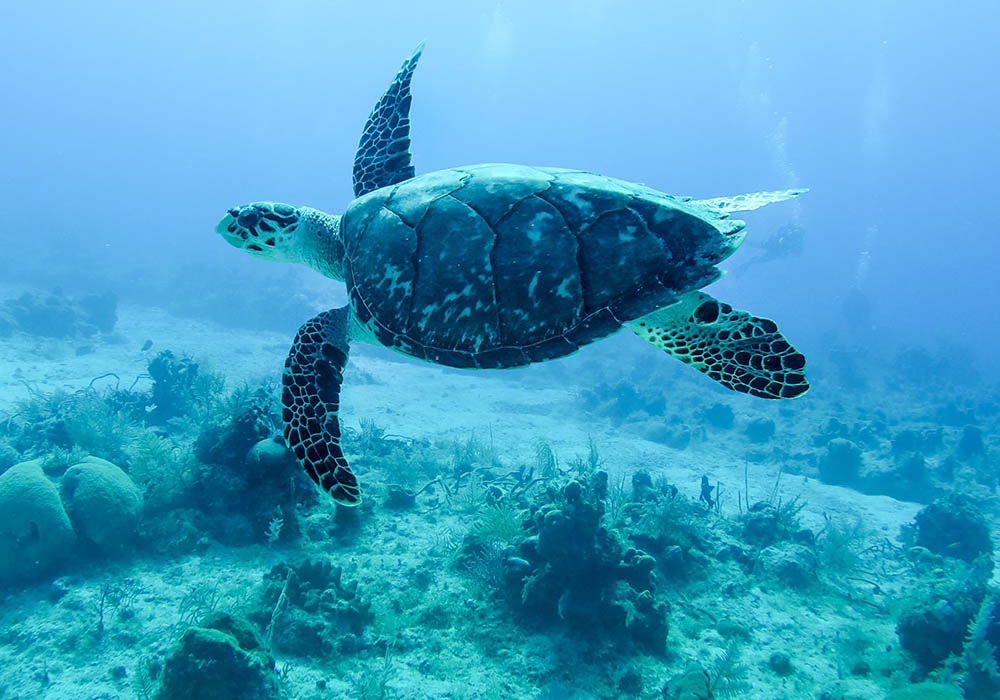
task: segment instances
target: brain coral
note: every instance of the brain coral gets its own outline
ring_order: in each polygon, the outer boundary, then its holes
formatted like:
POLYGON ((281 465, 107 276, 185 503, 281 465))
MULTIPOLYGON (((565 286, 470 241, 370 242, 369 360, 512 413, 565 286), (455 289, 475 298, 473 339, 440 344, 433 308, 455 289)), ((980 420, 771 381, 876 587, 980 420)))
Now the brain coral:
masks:
POLYGON ((0 476, 0 584, 32 579, 50 569, 71 554, 75 540, 74 533, 56 487, 45 475, 38 459, 14 465, 0 476))
POLYGON ((102 553, 114 553, 120 551, 135 536, 142 511, 142 499, 138 488, 128 474, 112 463, 95 457, 88 457, 81 462, 70 467, 63 476, 61 486, 62 498, 73 526, 80 538, 93 545, 102 553))

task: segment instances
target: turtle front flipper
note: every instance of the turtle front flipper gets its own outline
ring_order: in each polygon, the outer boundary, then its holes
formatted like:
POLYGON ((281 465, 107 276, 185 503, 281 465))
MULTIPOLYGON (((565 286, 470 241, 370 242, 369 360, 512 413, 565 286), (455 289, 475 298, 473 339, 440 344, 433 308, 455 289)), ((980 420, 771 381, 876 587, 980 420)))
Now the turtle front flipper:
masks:
POLYGON ((781 399, 798 397, 810 388, 804 373, 805 358, 782 336, 774 322, 731 307, 702 292, 692 292, 682 296, 678 302, 628 323, 634 332, 652 344, 695 368, 730 389, 762 398, 781 399))
POLYGON ((373 109, 365 125, 354 162, 353 175, 354 195, 359 197, 374 190, 412 178, 415 172, 411 162, 409 131, 409 112, 411 101, 410 82, 423 48, 422 42, 403 64, 393 81, 373 109))
POLYGON ((340 443, 341 434, 338 417, 340 391, 349 351, 348 332, 348 306, 321 313, 307 322, 298 331, 285 363, 282 379, 282 417, 286 443, 311 479, 337 503, 351 507, 360 503, 360 491, 357 480, 341 450, 340 443))

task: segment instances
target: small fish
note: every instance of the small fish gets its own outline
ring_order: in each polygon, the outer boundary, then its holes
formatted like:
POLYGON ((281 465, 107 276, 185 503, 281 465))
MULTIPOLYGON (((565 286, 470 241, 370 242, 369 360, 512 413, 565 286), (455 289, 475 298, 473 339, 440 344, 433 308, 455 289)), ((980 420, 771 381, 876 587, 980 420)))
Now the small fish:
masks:
POLYGON ((142 346, 141 349, 143 352, 148 350, 152 347, 153 343, 153 341, 149 339, 148 338, 142 346))

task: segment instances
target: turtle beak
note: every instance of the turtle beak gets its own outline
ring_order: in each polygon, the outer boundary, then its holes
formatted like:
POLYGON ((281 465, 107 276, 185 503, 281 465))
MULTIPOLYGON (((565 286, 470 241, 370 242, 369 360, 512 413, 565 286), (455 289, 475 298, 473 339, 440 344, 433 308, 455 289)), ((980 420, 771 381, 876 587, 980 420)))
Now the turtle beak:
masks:
POLYGON ((245 242, 237 232, 238 228, 236 217, 231 211, 215 226, 215 232, 220 235, 231 245, 242 248, 245 242))

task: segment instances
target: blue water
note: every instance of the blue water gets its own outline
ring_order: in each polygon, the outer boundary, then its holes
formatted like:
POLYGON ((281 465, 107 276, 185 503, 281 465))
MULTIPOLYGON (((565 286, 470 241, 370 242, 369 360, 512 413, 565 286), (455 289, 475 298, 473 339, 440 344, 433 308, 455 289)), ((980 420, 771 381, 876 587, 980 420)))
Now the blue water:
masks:
MULTIPOLYGON (((999 160, 1000 56, 994 36, 1000 12, 992 2, 946 5, 898 0, 819 6, 785 0, 764 3, 568 2, 38 2, 3 7, 4 40, 0 42, 0 347, 4 359, 0 475, 14 463, 42 458, 48 482, 65 491, 64 477, 50 462, 72 463, 87 453, 115 462, 137 483, 146 503, 138 539, 109 556, 83 551, 72 561, 9 584, 0 636, 0 698, 145 697, 135 683, 144 657, 164 659, 184 629, 173 620, 141 629, 121 618, 93 633, 91 596, 108 577, 147 579, 145 598, 137 596, 136 619, 172 617, 188 582, 245 577, 249 598, 275 607, 279 595, 260 579, 280 561, 324 555, 343 566, 345 580, 376 591, 385 576, 399 589, 395 608, 375 595, 375 620, 427 608, 408 622, 380 627, 356 611, 328 619, 321 637, 338 625, 358 626, 320 655, 274 646, 286 695, 293 697, 633 697, 627 668, 638 669, 644 696, 654 697, 696 662, 709 670, 727 647, 727 634, 703 635, 726 614, 699 617, 677 602, 682 596, 704 607, 727 584, 737 598, 756 585, 754 562, 741 583, 714 558, 712 567, 670 582, 665 548, 691 543, 656 540, 660 596, 673 601, 668 651, 619 649, 605 676, 580 643, 573 615, 584 615, 559 595, 558 624, 546 629, 537 610, 505 607, 502 594, 427 593, 471 584, 460 560, 453 578, 466 584, 421 581, 448 566, 429 554, 434 543, 474 534, 481 512, 457 508, 438 486, 434 501, 397 523, 381 510, 388 486, 401 478, 410 489, 461 474, 458 464, 490 466, 492 476, 532 463, 544 470, 546 441, 557 448, 548 494, 504 496, 519 514, 534 514, 546 498, 566 510, 565 481, 582 478, 569 464, 604 443, 603 466, 639 500, 632 474, 643 469, 677 483, 693 509, 702 473, 722 482, 727 495, 718 517, 740 518, 769 488, 744 482, 743 467, 790 478, 784 502, 818 480, 841 489, 813 494, 802 515, 822 552, 824 516, 876 515, 869 544, 888 539, 886 561, 909 561, 876 583, 880 625, 868 645, 890 651, 808 650, 851 635, 809 637, 824 613, 783 637, 780 623, 756 640, 769 653, 746 661, 753 690, 733 690, 733 697, 897 697, 886 694, 925 680, 963 689, 970 700, 990 697, 991 679, 968 679, 968 652, 961 642, 978 620, 1000 646, 1000 624, 991 624, 989 574, 972 574, 972 560, 936 552, 919 539, 896 539, 917 510, 952 494, 969 497, 990 533, 997 533, 1000 245, 991 229, 999 160), (199 430, 229 420, 229 404, 213 403, 245 381, 274 399, 286 346, 309 315, 346 300, 344 286, 290 265, 269 265, 237 252, 212 232, 229 207, 263 199, 341 213, 352 200, 351 168, 364 120, 400 65, 420 41, 427 41, 413 84, 412 161, 418 173, 490 161, 575 168, 701 199, 754 191, 809 187, 798 199, 739 216, 748 222, 746 244, 722 266, 733 272, 710 288, 712 295, 780 323, 781 330, 809 358, 812 393, 781 407, 719 391, 712 383, 625 332, 581 354, 537 369, 485 376, 432 370, 364 346, 348 370, 344 401, 372 414, 390 443, 365 432, 360 409, 341 419, 380 516, 362 515, 360 540, 339 535, 331 504, 293 497, 305 543, 275 550, 249 508, 245 523, 218 514, 259 499, 252 482, 239 487, 215 474, 252 442, 222 448, 199 430), (894 630, 906 616, 903 602, 939 584, 914 580, 937 568, 948 581, 976 581, 958 618, 955 649, 924 659, 894 630), (138 378, 132 395, 95 394, 110 409, 79 408, 91 375, 116 371, 121 390, 164 349, 226 378, 186 387, 174 414, 164 413, 152 388, 155 377, 138 378), (140 469, 134 440, 150 435, 169 442, 165 454, 194 455, 175 491, 194 495, 158 503, 140 469), (81 311, 80 299, 110 292, 120 308, 115 329, 95 331, 89 320, 64 333, 38 333, 45 304, 81 311), (458 620, 474 611, 491 639, 475 647, 488 661, 433 660, 444 640, 469 636, 458 620), (862 459, 860 472, 831 477, 831 440, 850 441, 862 459), (790 676, 772 664, 776 638, 789 649, 796 670, 790 676), (38 641, 76 624, 89 642, 38 641), (483 444, 476 457, 452 456, 472 430, 483 444), (370 680, 386 672, 389 689, 347 682, 354 670, 370 680), (228 337, 246 364, 218 365, 228 337), (716 405, 732 411, 734 427, 718 427, 716 405), (944 559, 913 565, 912 546, 944 559), (92 416, 109 410, 122 421, 118 429, 92 416), (397 571, 372 552, 408 559, 397 571), (187 545, 165 535, 183 521, 187 545), (504 686, 505 655, 519 659, 504 686), (81 669, 96 663, 95 681, 84 684, 81 669), (69 424, 69 437, 52 437, 55 423, 69 424), (871 674, 851 670, 862 656, 871 674)), ((14 562, 25 539, 38 535, 29 513, 5 531, 14 562)), ((864 625, 866 606, 828 613, 845 627, 864 625)), ((653 546, 636 534, 640 515, 616 531, 629 546, 653 546)), ((764 607, 793 612, 809 606, 758 594, 764 607)), ((270 697, 267 690, 214 690, 215 696, 270 697)), ((244 614, 270 644, 268 615, 244 614)), ((886 573, 883 560, 868 561, 856 580, 886 573)), ((320 614, 302 601, 289 602, 305 623, 320 614)), ((276 407, 256 438, 281 431, 276 407)), ((462 555, 483 563, 493 540, 462 555)), ((310 484, 295 471, 292 490, 312 494, 310 484)), ((736 525, 712 525, 728 545, 736 525)))
MULTIPOLYGON (((2 49, 5 117, 3 204, 14 246, 92 254, 129 270, 154 249, 162 265, 189 258, 250 267, 252 261, 227 259, 228 251, 206 232, 228 204, 269 198, 339 211, 351 200, 348 179, 359 126, 397 63, 422 39, 429 47, 416 82, 413 151, 419 171, 493 161, 576 167, 649 184, 667 192, 707 196, 802 185, 814 188, 798 214, 809 233, 805 253, 795 264, 752 269, 738 291, 750 303, 784 319, 790 330, 818 335, 841 324, 840 302, 854 283, 869 297, 879 335, 928 342, 957 339, 975 349, 995 343, 996 244, 986 231, 997 143, 988 137, 999 98, 989 86, 1000 61, 990 39, 992 5, 970 2, 959 12, 884 2, 821 11, 789 2, 711 6, 646 3, 502 3, 494 5, 435 3, 430 9, 389 2, 358 11, 328 3, 172 5, 153 8, 111 2, 88 8, 70 2, 7 8, 8 37, 2 49)), ((797 213, 781 208, 754 219, 760 236, 797 213)))

